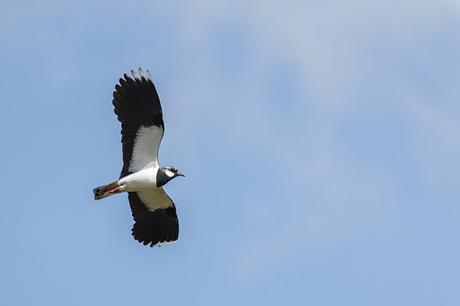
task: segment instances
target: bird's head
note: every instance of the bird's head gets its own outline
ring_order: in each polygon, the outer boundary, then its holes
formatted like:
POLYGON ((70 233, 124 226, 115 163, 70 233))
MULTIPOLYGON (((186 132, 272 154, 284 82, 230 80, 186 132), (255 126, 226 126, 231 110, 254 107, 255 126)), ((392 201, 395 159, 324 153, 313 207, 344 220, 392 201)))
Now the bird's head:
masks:
POLYGON ((158 170, 157 177, 157 186, 160 187, 164 185, 171 180, 176 177, 181 176, 185 177, 177 168, 173 167, 162 167, 158 170))
POLYGON ((161 168, 166 175, 171 178, 171 179, 176 177, 181 176, 185 177, 185 175, 180 172, 177 168, 173 167, 163 167, 161 168))

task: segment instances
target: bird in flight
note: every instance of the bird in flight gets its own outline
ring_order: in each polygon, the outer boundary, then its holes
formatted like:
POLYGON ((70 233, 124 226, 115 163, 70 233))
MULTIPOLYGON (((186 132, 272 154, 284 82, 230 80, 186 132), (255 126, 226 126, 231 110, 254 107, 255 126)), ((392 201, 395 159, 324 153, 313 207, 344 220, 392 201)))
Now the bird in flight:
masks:
POLYGON ((163 186, 175 177, 184 176, 176 167, 160 167, 158 159, 159 148, 164 132, 164 125, 161 104, 149 71, 139 68, 138 72, 131 71, 132 75, 124 74, 115 87, 113 98, 114 111, 121 124, 121 137, 123 157, 123 166, 119 179, 110 183, 93 189, 94 199, 99 200, 115 194, 127 192, 132 213, 135 223, 132 229, 132 234, 135 239, 145 245, 155 246, 178 240, 179 224, 174 203, 164 190, 163 186))

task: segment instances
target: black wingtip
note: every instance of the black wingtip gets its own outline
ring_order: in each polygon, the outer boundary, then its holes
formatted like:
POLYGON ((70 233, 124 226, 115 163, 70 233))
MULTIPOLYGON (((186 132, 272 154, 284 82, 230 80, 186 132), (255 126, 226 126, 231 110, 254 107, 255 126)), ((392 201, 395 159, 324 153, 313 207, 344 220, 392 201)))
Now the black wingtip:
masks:
POLYGON ((146 246, 148 245, 151 247, 174 243, 178 240, 178 230, 172 227, 160 229, 160 233, 156 232, 150 232, 144 228, 140 228, 143 226, 135 226, 139 224, 137 222, 132 229, 132 235, 134 239, 146 246))

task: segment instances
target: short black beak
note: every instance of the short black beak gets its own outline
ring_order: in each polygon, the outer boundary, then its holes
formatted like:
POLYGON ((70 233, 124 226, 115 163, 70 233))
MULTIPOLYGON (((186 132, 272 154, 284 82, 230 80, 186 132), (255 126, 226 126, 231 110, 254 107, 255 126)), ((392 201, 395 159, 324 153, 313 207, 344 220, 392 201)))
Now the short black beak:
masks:
POLYGON ((178 171, 176 174, 178 175, 176 176, 180 176, 185 177, 185 175, 178 171))

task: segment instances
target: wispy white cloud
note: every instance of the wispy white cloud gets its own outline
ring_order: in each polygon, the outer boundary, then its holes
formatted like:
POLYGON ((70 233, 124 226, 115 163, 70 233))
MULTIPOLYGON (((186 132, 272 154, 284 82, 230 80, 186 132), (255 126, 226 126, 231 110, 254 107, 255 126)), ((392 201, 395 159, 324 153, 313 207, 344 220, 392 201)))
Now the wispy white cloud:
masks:
MULTIPOLYGON (((221 110, 218 102, 212 99, 203 101, 203 116, 211 118, 217 113, 220 123, 225 122, 227 136, 243 144, 255 140, 253 145, 262 154, 268 154, 273 171, 290 182, 278 191, 278 196, 288 206, 290 194, 299 202, 291 210, 287 209, 286 222, 275 232, 247 242, 251 251, 242 253, 242 270, 269 261, 285 259, 292 252, 311 242, 322 245, 339 240, 356 238, 373 222, 382 217, 386 206, 395 202, 397 178, 379 168, 361 164, 346 153, 337 139, 344 118, 360 112, 364 105, 387 103, 414 127, 411 137, 415 138, 430 134, 435 143, 442 142, 444 152, 458 148, 458 112, 447 114, 442 112, 434 101, 423 101, 423 96, 407 103, 407 92, 417 90, 417 86, 405 80, 413 78, 405 63, 413 61, 412 55, 451 25, 452 11, 458 3, 451 1, 388 2, 384 1, 334 1, 320 2, 290 1, 281 3, 274 1, 252 1, 237 4, 221 1, 199 1, 185 5, 183 20, 178 25, 193 53, 211 54, 214 38, 222 27, 242 26, 251 43, 244 75, 239 75, 232 85, 235 90, 228 92, 225 84, 219 83, 219 67, 201 68, 200 80, 207 86, 213 84, 214 98, 232 102, 232 111, 221 110), (295 113, 281 122, 279 109, 274 108, 266 95, 268 68, 281 62, 287 64, 299 79, 299 104, 293 105, 295 113), (230 94, 221 98, 218 93, 230 94)), ((257 218, 263 205, 253 205, 253 196, 247 195, 248 212, 253 214, 256 227, 266 228, 277 221, 278 215, 257 218)), ((182 100, 199 94, 185 90, 176 97, 182 100)), ((427 149, 431 144, 418 142, 415 151, 427 149)), ((292 101, 278 101, 288 104, 292 101)))
MULTIPOLYGON (((459 249, 451 242, 457 232, 460 112, 459 74, 458 1, 284 1, 208 1, 156 2, 149 1, 61 2, 56 1, 0 3, 0 35, 7 47, 0 50, 5 69, 1 86, 9 114, 2 123, 14 132, 5 135, 17 152, 5 165, 14 185, 23 180, 22 166, 41 180, 19 198, 14 192, 4 194, 5 208, 5 216, 20 215, 22 219, 4 218, 5 240, 10 247, 5 260, 10 263, 7 290, 16 299, 26 286, 31 293, 29 299, 50 297, 59 285, 63 301, 70 295, 92 300, 106 300, 104 293, 119 289, 126 301, 145 298, 137 292, 149 292, 153 272, 166 277, 156 290, 167 292, 173 282, 185 292, 172 298, 185 299, 214 296, 215 301, 238 305, 233 299, 221 300, 231 289, 240 292, 239 303, 247 296, 260 303, 282 304, 288 294, 294 303, 304 298, 302 280, 283 285, 283 280, 300 279, 318 264, 341 270, 330 273, 321 285, 314 284, 324 271, 316 270, 310 277, 311 291, 322 290, 326 293, 311 300, 310 304, 321 304, 330 291, 347 291, 360 298, 364 289, 371 292, 358 305, 388 295, 387 285, 411 302, 425 288, 443 287, 433 299, 456 297, 454 263, 459 249), (128 237, 131 221, 125 197, 113 198, 114 206, 89 207, 90 189, 101 178, 118 174, 120 143, 114 132, 118 127, 110 106, 111 88, 121 72, 137 64, 150 66, 164 105, 166 129, 160 156, 162 163, 178 166, 188 175, 186 180, 166 186, 178 207, 182 233, 180 243, 158 252, 137 247, 128 237), (105 278, 89 282, 85 272, 103 262, 114 274, 126 273, 126 283, 105 278), (329 262, 328 255, 346 250, 357 266, 329 262), (97 228, 113 229, 121 235, 99 235, 97 228), (32 274, 32 280, 48 275, 48 282, 22 282, 32 274), (87 285, 83 296, 67 288, 81 288, 81 282, 87 285), (274 291, 273 298, 258 294, 261 288, 274 291), (35 271, 37 261, 48 268, 45 274, 35 271), (65 286, 54 281, 76 274, 65 286), (130 261, 123 272, 110 269, 130 261), (75 265, 65 265, 76 253, 79 257, 75 265), (428 282, 425 268, 435 261, 441 264, 430 267, 428 282), (376 262, 360 265, 371 254, 376 262), (32 262, 28 252, 14 251, 34 248, 32 262), (31 228, 39 239, 28 239, 31 228), (72 197, 66 194, 71 181, 72 197), (389 257, 379 251, 396 253, 389 257), (369 278, 367 267, 375 275, 369 278), (83 228, 81 220, 90 222, 83 228), (131 247, 118 247, 125 242, 131 247)), ((342 303, 333 296, 331 304, 342 303)))

